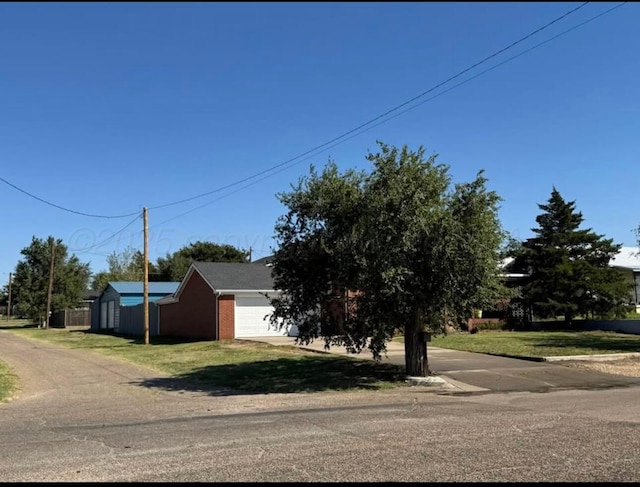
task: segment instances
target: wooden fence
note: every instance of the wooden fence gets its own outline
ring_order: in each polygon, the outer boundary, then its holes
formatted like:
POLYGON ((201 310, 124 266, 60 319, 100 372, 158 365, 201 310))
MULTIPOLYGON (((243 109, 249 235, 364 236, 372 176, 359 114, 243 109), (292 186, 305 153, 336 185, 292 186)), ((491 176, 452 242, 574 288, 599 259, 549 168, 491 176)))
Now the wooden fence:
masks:
POLYGON ((51 316, 50 326, 60 328, 83 326, 90 326, 91 322, 91 309, 81 309, 73 310, 69 309, 53 313, 51 316))

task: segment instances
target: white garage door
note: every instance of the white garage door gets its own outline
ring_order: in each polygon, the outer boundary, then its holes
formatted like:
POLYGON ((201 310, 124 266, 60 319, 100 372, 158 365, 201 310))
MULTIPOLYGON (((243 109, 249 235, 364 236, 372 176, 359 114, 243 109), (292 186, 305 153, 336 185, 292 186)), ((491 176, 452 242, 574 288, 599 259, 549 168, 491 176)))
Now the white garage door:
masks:
POLYGON ((290 336, 285 329, 279 331, 274 329, 266 315, 270 315, 273 311, 273 308, 265 297, 240 297, 236 295, 235 300, 235 337, 240 338, 270 336, 290 336))

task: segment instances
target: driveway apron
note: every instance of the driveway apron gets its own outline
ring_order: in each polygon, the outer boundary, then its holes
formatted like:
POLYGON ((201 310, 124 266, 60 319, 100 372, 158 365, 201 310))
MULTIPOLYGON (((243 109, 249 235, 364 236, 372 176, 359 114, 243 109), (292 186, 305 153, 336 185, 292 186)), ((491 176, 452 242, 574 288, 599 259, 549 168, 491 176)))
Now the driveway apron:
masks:
MULTIPOLYGON (((448 389, 453 393, 504 392, 544 392, 556 389, 600 389, 616 387, 624 387, 640 383, 640 378, 620 376, 564 366, 553 363, 519 359, 493 355, 453 350, 428 346, 428 356, 430 369, 438 376, 446 380, 452 386, 448 389)), ((318 352, 339 354, 364 359, 373 359, 371 354, 367 349, 357 355, 349 354, 344 347, 332 347, 326 351, 323 339, 316 340, 306 345, 296 345, 294 337, 269 337, 252 339, 276 345, 292 345, 318 352)), ((387 353, 381 361, 405 367, 404 344, 390 341, 387 345, 387 353)))

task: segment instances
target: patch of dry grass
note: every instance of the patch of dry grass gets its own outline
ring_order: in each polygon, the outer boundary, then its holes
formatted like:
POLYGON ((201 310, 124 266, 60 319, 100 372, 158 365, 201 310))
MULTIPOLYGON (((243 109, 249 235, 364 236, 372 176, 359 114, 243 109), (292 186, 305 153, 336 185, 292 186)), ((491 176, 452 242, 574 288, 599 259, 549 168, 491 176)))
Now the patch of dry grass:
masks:
POLYGON ((632 357, 622 359, 607 361, 590 361, 586 360, 572 361, 565 361, 560 364, 571 367, 580 368, 622 376, 633 377, 640 377, 640 357, 632 357))

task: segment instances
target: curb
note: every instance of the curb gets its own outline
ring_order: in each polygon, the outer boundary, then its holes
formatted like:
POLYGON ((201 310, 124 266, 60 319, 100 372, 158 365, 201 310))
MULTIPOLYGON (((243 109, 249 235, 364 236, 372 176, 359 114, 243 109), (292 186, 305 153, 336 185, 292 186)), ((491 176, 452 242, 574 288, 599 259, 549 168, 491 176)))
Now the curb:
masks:
POLYGON ((619 360, 627 358, 640 357, 640 353, 630 352, 632 353, 614 353, 610 354, 588 355, 559 356, 547 357, 543 357, 543 360, 548 362, 565 361, 577 360, 596 361, 608 361, 619 360))
POLYGON ((413 385, 440 385, 448 383, 446 380, 440 377, 431 375, 426 377, 416 376, 407 376, 405 382, 409 383, 413 385))
POLYGON ((598 354, 584 355, 554 356, 539 357, 527 356, 517 356, 506 354, 502 354, 486 352, 472 352, 475 353, 482 353, 486 355, 516 359, 537 362, 551 362, 576 360, 597 361, 609 361, 618 360, 626 358, 640 357, 640 353, 636 352, 622 353, 598 354))

